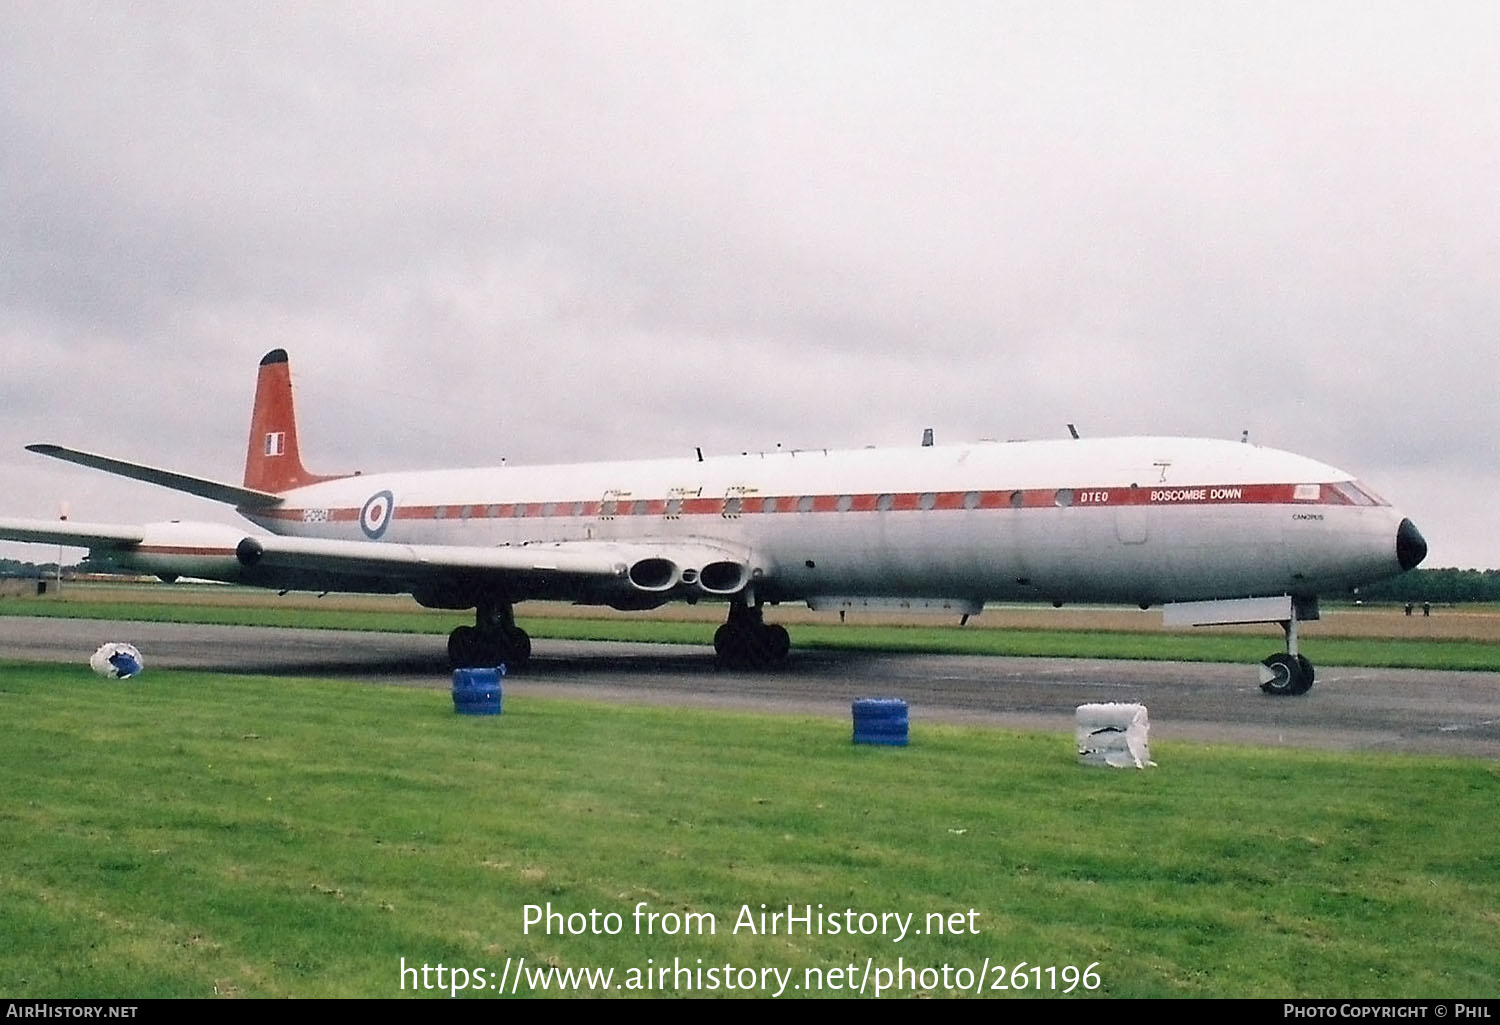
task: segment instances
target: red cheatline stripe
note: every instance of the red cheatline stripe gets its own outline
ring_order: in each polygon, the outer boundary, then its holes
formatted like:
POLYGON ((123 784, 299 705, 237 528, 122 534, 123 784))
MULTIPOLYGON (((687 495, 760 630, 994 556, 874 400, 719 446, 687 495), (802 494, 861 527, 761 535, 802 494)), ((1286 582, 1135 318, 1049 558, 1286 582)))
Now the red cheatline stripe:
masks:
POLYGON ((228 548, 216 548, 185 546, 155 545, 147 546, 143 545, 131 550, 134 552, 155 555, 235 557, 235 550, 228 548))
MULTIPOLYGON (((1014 508, 1242 505, 1351 505, 1351 498, 1330 484, 1238 484, 1234 485, 1188 485, 1128 486, 893 493, 829 494, 806 496, 743 496, 633 499, 623 498, 600 501, 568 501, 427 506, 395 506, 392 517, 407 521, 525 518, 619 518, 637 516, 730 516, 796 513, 994 509, 1014 508)), ((284 521, 338 522, 357 521, 361 510, 352 508, 306 510, 283 508, 257 513, 267 518, 284 521)))

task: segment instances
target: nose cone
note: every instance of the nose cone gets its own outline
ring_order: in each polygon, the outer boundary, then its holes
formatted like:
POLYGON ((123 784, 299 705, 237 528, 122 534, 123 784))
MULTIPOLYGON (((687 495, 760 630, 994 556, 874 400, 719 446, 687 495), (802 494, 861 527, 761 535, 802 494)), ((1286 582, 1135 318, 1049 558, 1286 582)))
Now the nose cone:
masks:
POLYGON ((1426 541, 1410 519, 1403 518, 1398 527, 1396 538, 1396 551, 1398 562, 1403 571, 1409 571, 1421 563, 1427 555, 1428 547, 1426 541))

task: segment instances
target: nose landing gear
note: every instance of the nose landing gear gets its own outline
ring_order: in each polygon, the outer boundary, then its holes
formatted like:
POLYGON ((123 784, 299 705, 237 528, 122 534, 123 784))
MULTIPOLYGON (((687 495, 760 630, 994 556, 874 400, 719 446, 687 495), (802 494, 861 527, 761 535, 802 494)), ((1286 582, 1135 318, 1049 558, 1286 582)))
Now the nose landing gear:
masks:
MULTIPOLYGON (((1295 599, 1290 604, 1289 617, 1280 623, 1286 635, 1286 652, 1271 655, 1262 662, 1259 671, 1261 689, 1265 694, 1279 696, 1294 696, 1304 694, 1312 687, 1316 673, 1311 662, 1298 652, 1298 639, 1299 605, 1304 603, 1295 599)), ((1315 603, 1312 609, 1313 614, 1306 618, 1317 618, 1315 603)))
POLYGON ((1264 693, 1279 696, 1292 696, 1304 694, 1311 688, 1315 678, 1315 669, 1306 656, 1277 653, 1262 661, 1259 671, 1261 688, 1264 693))
POLYGON ((1216 600, 1166 604, 1163 610, 1163 624, 1169 627, 1259 623, 1278 623, 1286 634, 1286 652, 1270 655, 1258 667, 1261 688, 1267 695, 1288 696, 1305 694, 1313 685, 1315 673, 1312 663, 1298 652, 1298 626, 1301 621, 1319 619, 1318 599, 1314 596, 1283 595, 1258 598, 1216 600))

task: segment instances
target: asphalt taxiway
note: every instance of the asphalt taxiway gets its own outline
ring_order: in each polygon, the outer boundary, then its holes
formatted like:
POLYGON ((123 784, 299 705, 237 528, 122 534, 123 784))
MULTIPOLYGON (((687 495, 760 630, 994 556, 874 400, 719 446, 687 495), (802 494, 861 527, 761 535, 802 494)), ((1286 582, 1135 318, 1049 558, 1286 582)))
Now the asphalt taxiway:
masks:
MULTIPOLYGON (((787 665, 776 673, 718 670, 709 647, 544 640, 535 641, 532 663, 506 681, 507 700, 537 695, 849 717, 849 703, 857 697, 892 696, 908 700, 913 722, 952 722, 1071 733, 1076 706, 1100 701, 1138 702, 1148 707, 1152 740, 1406 752, 1500 759, 1500 673, 1319 667, 1316 686, 1306 696, 1273 698, 1260 693, 1254 665, 936 655, 793 650, 787 665)), ((77 664, 84 673, 89 655, 104 641, 127 641, 141 649, 147 668, 143 684, 153 667, 352 680, 448 689, 444 637, 429 635, 0 617, 0 658, 77 664)))

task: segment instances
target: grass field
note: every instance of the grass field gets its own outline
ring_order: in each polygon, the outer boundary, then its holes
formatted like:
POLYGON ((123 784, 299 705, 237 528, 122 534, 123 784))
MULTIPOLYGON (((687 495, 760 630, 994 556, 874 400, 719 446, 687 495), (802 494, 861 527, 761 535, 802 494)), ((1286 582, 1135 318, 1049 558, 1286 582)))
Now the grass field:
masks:
MULTIPOLYGON (((822 981, 825 995, 848 995, 846 969, 897 994, 982 995, 1494 997, 1500 980, 1500 866, 1489 850, 1500 816, 1500 767, 1482 762, 1154 744, 1160 768, 1140 774, 1077 767, 1069 737, 916 725, 909 749, 854 748, 846 722, 514 699, 496 720, 454 717, 446 694, 400 688, 154 670, 139 682, 110 685, 77 668, 0 664, 5 799, 0 810, 0 994, 7 996, 431 996, 399 966, 463 966, 463 981, 519 983, 518 993, 551 993, 534 971, 612 970, 607 992, 726 994, 724 968, 759 970, 751 995, 822 981), (731 931, 742 909, 843 912, 956 916, 976 929, 946 936, 755 935, 731 931), (618 935, 525 933, 525 908, 548 905, 563 913, 617 913, 618 935), (637 935, 632 910, 642 901, 648 914, 714 916, 715 935, 637 935), (665 981, 644 973, 666 965, 690 969, 665 981)), ((1165 634, 1154 611, 994 608, 961 629, 922 618, 824 615, 778 608, 799 645, 1255 661, 1277 646, 1275 628, 1165 634)), ((419 610, 408 599, 303 597, 181 586, 121 589, 69 586, 61 597, 0 596, 0 613, 444 632, 467 617, 419 610)), ((1390 609, 1331 609, 1303 635, 1316 662, 1500 668, 1500 612, 1440 609, 1429 620, 1390 609)), ((533 635, 708 642, 723 607, 686 608, 650 618, 540 605, 519 610, 533 635)))
POLYGON ((853 747, 845 722, 507 698, 506 714, 485 720, 454 716, 446 694, 419 689, 159 671, 132 683, 105 683, 79 668, 0 665, 5 801, 0 804, 0 992, 7 996, 402 996, 399 965, 464 966, 466 980, 517 968, 614 969, 610 986, 645 985, 642 968, 775 968, 795 987, 836 967, 927 970, 887 996, 950 992, 940 979, 982 981, 985 996, 1060 993, 1073 966, 1073 996, 1495 996, 1500 986, 1500 866, 1491 849, 1500 819, 1500 768, 1489 763, 1156 744, 1157 770, 1130 772, 1078 767, 1068 737, 917 725, 908 749, 853 747), (742 906, 842 911, 961 915, 963 933, 941 936, 755 935, 731 932, 742 906), (619 936, 525 934, 525 906, 550 903, 555 911, 622 915, 619 936), (714 936, 636 936, 631 913, 640 901, 652 912, 715 916, 714 936), (1086 992, 1077 974, 1091 965, 1099 987, 1086 992))

